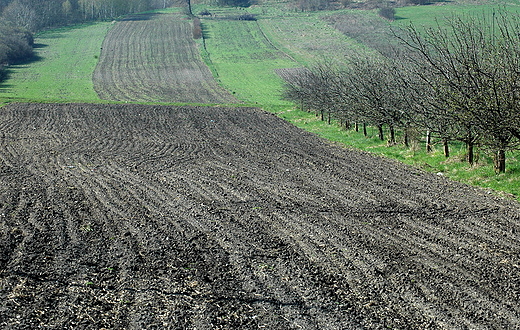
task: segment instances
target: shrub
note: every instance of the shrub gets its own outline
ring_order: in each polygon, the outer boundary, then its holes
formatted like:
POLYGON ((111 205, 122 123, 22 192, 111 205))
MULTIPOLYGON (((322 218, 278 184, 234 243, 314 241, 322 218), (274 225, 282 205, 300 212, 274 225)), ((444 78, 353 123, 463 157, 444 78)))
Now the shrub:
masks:
POLYGON ((8 64, 30 59, 33 55, 33 48, 32 48, 34 41, 31 33, 21 28, 5 24, 1 24, 0 27, 0 64, 8 64))
POLYGON ((238 20, 252 21, 256 21, 257 20, 255 16, 252 14, 243 14, 238 17, 238 20))
POLYGON ((379 9, 379 16, 389 20, 395 20, 395 9, 392 7, 387 7, 379 9))
POLYGON ((197 15, 202 16, 210 16, 213 14, 206 9, 205 10, 204 10, 198 13, 200 14, 197 15))

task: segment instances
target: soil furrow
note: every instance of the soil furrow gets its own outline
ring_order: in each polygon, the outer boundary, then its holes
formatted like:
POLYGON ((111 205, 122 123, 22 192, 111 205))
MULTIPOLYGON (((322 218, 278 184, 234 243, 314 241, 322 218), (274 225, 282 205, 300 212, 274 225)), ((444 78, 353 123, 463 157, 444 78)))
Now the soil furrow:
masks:
POLYGON ((181 102, 216 103, 234 103, 238 102, 234 97, 217 84, 207 66, 203 63, 195 43, 192 38, 192 29, 191 22, 184 20, 179 14, 150 14, 148 19, 136 21, 125 21, 117 22, 107 35, 104 41, 101 56, 93 76, 95 89, 101 98, 120 101, 181 102))
POLYGON ((55 105, 13 104, 0 109, 0 123, 10 123, 4 138, 0 138, 0 329, 58 328, 193 329, 386 329, 513 329, 520 325, 520 236, 520 205, 378 157, 334 146, 259 110, 247 108, 240 109, 127 105, 55 105))

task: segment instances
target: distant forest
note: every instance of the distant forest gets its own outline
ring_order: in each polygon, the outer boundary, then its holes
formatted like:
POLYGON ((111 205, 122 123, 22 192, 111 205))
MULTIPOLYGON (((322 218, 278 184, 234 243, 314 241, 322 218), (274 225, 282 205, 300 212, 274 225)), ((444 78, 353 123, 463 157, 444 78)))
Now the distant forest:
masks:
POLYGON ((122 15, 154 9, 165 8, 176 4, 179 0, 0 0, 0 81, 6 78, 6 67, 10 64, 18 63, 27 60, 33 56, 33 33, 49 27, 53 27, 94 20, 103 20, 112 19, 122 15))

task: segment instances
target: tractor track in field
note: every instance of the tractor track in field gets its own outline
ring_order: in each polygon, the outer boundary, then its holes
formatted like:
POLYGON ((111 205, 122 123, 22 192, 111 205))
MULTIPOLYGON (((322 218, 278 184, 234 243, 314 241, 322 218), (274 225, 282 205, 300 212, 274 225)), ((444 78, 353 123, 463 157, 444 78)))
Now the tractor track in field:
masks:
POLYGON ((0 329, 353 329, 512 329, 520 327, 520 209, 519 204, 373 155, 335 146, 255 108, 141 106, 137 105, 41 104, 11 104, 0 109, 0 329))

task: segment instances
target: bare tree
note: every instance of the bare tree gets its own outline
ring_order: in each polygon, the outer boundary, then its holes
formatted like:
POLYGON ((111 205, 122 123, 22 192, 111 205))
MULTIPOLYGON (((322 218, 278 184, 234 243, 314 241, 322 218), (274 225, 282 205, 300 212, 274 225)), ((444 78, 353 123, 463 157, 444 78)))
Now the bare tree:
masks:
POLYGON ((416 73, 423 85, 427 87, 432 111, 442 112, 459 127, 461 134, 458 138, 468 144, 468 161, 473 162, 473 147, 477 141, 481 141, 484 147, 492 151, 495 159, 495 171, 505 172, 505 152, 518 147, 520 135, 520 38, 518 32, 520 27, 518 17, 504 11, 478 16, 456 16, 448 19, 432 28, 426 29, 422 32, 411 24, 407 29, 405 35, 397 35, 402 42, 417 55, 409 57, 416 73))
POLYGON ((19 26, 31 31, 35 31, 37 27, 37 15, 35 9, 26 4, 19 0, 15 0, 7 5, 2 14, 3 18, 8 21, 15 26, 19 26))
POLYGON ((365 118, 365 121, 378 127, 380 140, 384 140, 383 129, 384 124, 388 126, 390 134, 389 143, 396 144, 395 133, 395 128, 406 126, 408 114, 406 104, 403 98, 404 95, 399 77, 399 67, 395 66, 388 58, 375 54, 366 55, 352 56, 349 60, 349 66, 347 71, 342 75, 346 86, 344 89, 343 99, 348 100, 350 104, 357 104, 358 116, 365 118))

